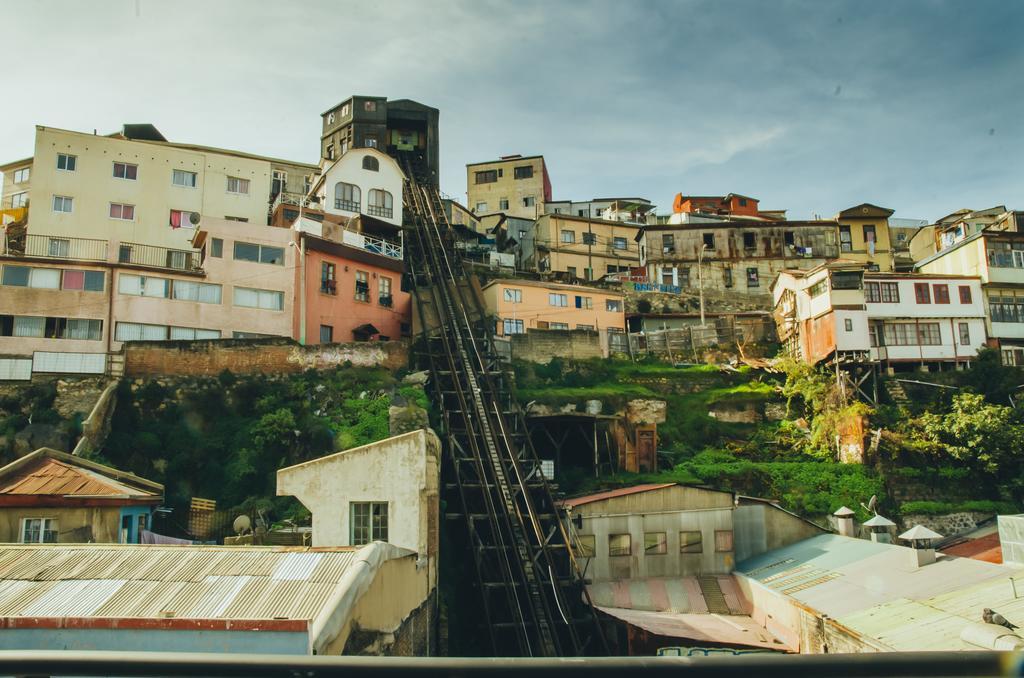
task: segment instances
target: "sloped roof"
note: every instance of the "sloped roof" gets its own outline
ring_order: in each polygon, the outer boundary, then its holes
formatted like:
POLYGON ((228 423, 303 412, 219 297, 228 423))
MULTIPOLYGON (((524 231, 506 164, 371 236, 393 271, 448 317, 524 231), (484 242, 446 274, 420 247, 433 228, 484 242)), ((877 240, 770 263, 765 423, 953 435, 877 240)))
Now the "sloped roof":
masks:
POLYGON ((123 471, 49 448, 41 448, 0 469, 0 495, 25 495, 71 497, 160 499, 163 494, 163 485, 123 471))
POLYGON ((635 494, 662 489, 676 485, 676 483, 648 483, 627 487, 614 489, 588 495, 565 499, 562 503, 563 506, 570 508, 603 500, 635 494))

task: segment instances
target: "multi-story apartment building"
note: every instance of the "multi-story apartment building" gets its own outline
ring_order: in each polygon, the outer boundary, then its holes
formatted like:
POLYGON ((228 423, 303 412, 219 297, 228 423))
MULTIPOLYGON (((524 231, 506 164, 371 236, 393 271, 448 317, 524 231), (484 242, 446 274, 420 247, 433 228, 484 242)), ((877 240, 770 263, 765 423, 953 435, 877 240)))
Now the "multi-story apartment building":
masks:
POLYGON ((501 212, 513 217, 532 219, 543 213, 544 205, 551 201, 551 184, 543 156, 508 155, 494 161, 467 164, 467 206, 477 215, 482 215, 501 212))
POLYGON ((607 355, 607 334, 625 332, 624 295, 620 292, 600 288, 516 279, 496 279, 483 286, 483 297, 488 314, 496 319, 496 334, 503 336, 522 334, 532 329, 551 330, 587 330, 600 332, 603 349, 607 355))
POLYGON ((838 255, 836 223, 829 221, 726 221, 677 225, 666 224, 642 226, 637 234, 641 259, 649 280, 662 284, 694 289, 719 290, 762 298, 767 307, 771 293, 768 287, 781 270, 797 268, 813 268, 838 255))
POLYGON ((790 354, 812 363, 828 360, 881 363, 893 371, 919 368, 940 369, 945 365, 967 366, 986 343, 984 308, 979 278, 969 276, 866 272, 864 263, 838 260, 810 270, 790 270, 781 273, 772 287, 778 335, 790 354))
POLYGON ((556 201, 546 202, 544 206, 544 214, 557 214, 617 221, 628 221, 634 223, 653 223, 655 219, 654 211, 656 206, 646 199, 642 198, 618 197, 620 198, 595 198, 591 200, 579 202, 571 201, 556 201))
POLYGON ((924 274, 977 276, 981 280, 984 305, 987 311, 986 316, 987 332, 992 344, 1000 349, 1004 364, 1024 365, 1024 233, 1008 231, 990 231, 985 228, 959 240, 916 264, 916 270, 924 274))
POLYGON ((865 203, 838 212, 834 219, 838 222, 840 255, 845 260, 864 262, 870 270, 887 272, 894 270, 895 250, 890 241, 889 217, 893 214, 893 210, 865 203))
POLYGON ((407 154, 424 168, 424 178, 437 187, 439 163, 438 109, 407 99, 388 101, 386 97, 352 96, 322 113, 321 150, 321 163, 331 163, 353 148, 375 148, 395 157, 400 153, 407 154))
POLYGON ((636 236, 641 227, 636 224, 551 214, 546 214, 538 218, 535 226, 532 252, 523 255, 524 268, 544 273, 562 273, 565 277, 586 280, 596 280, 610 274, 628 272, 641 264, 636 236))
POLYGON ((30 235, 92 239, 187 250, 198 226, 205 217, 267 225, 270 204, 279 192, 307 190, 319 167, 223 149, 169 142, 151 125, 125 125, 120 133, 104 136, 37 126, 34 158, 5 166, 3 192, 12 204, 30 204, 27 228, 30 235))
POLYGON ((0 165, 0 172, 5 177, 0 192, 0 227, 23 218, 27 209, 30 199, 31 176, 33 158, 28 158, 0 165))

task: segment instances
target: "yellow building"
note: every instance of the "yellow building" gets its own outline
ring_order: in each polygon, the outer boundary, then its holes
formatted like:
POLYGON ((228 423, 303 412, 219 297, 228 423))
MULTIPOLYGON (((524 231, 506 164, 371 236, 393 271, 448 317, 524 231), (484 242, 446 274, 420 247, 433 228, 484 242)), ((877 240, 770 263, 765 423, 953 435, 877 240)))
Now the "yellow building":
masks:
POLYGON ((29 193, 31 181, 31 171, 32 159, 28 158, 0 165, 0 171, 4 176, 3 188, 0 194, 0 226, 3 226, 24 216, 29 200, 29 193))
POLYGON ((531 156, 509 155, 496 161, 467 164, 467 206, 477 215, 501 212, 514 217, 533 219, 543 212, 544 203, 551 201, 551 186, 543 156, 531 156))
POLYGON ((867 263, 870 269, 885 272, 892 272, 894 251, 890 243, 889 217, 893 214, 893 210, 865 203, 840 211, 835 218, 839 225, 840 258, 867 263))
POLYGON ((497 318, 497 333, 501 335, 522 334, 531 329, 598 331, 605 335, 609 332, 621 332, 625 331, 624 297, 622 293, 599 288, 515 279, 500 279, 492 281, 482 288, 488 314, 497 318))
POLYGON ((105 136, 36 126, 35 157, 4 166, 4 201, 21 202, 31 197, 28 231, 32 235, 118 241, 186 250, 203 216, 260 224, 268 223, 269 208, 275 196, 288 192, 305 193, 319 167, 228 150, 168 142, 152 125, 126 125, 121 133, 105 136), (28 173, 31 183, 17 181, 28 173))
POLYGON ((595 280, 612 273, 625 272, 640 266, 639 243, 635 240, 641 226, 636 224, 555 214, 546 214, 537 219, 533 252, 523 256, 525 266, 541 272, 561 272, 571 277, 586 280, 595 280))

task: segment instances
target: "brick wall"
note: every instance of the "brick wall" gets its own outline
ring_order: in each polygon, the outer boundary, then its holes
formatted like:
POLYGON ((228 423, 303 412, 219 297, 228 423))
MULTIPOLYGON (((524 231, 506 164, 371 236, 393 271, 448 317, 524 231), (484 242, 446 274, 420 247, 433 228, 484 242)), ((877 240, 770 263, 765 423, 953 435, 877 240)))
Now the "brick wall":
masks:
POLYGON ((360 367, 381 366, 394 370, 408 365, 408 344, 403 341, 347 343, 303 346, 292 340, 282 339, 181 341, 171 342, 129 342, 124 346, 125 374, 130 377, 174 375, 193 376, 214 376, 226 370, 240 374, 265 373, 269 374, 296 373, 309 369, 327 369, 347 363, 360 367))
POLYGON ((552 330, 530 329, 524 334, 510 335, 512 357, 516 359, 545 364, 556 356, 568 359, 600 358, 607 356, 607 351, 601 340, 601 334, 595 331, 579 330, 552 330))

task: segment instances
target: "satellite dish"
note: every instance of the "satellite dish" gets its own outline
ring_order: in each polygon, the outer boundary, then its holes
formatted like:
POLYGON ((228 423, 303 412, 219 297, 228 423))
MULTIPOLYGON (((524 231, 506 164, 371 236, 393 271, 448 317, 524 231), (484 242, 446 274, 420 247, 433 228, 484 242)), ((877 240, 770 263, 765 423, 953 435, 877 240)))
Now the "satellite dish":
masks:
POLYGON ((872 495, 867 504, 865 505, 862 501, 861 505, 864 509, 870 513, 877 515, 877 501, 878 503, 877 495, 872 495))
POLYGON ((198 225, 200 222, 200 214, 197 212, 190 212, 189 216, 189 220, 192 225, 198 225))
POLYGON ((237 517, 233 522, 233 528, 237 534, 242 535, 250 529, 251 525, 250 519, 247 515, 243 514, 237 517))

